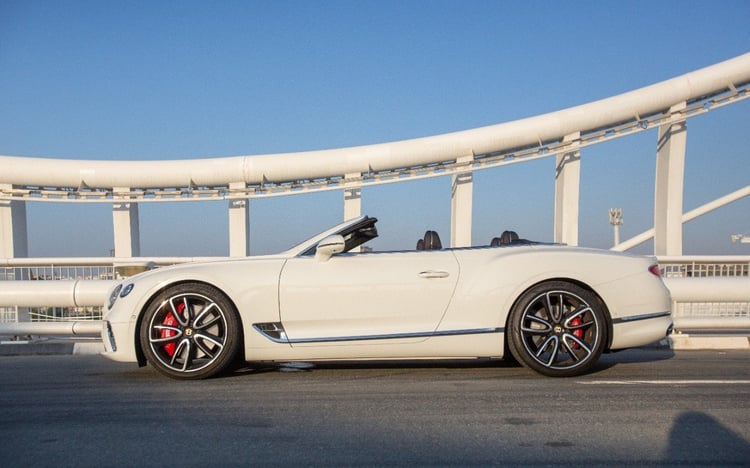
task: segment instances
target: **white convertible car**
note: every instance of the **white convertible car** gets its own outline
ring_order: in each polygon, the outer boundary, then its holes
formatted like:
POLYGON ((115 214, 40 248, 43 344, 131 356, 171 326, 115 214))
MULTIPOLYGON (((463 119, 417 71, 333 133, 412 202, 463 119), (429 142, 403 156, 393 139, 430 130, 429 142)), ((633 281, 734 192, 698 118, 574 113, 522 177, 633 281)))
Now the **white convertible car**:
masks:
POLYGON ((102 333, 106 356, 114 360, 150 364, 165 375, 180 379, 201 379, 227 371, 239 362, 278 362, 323 360, 513 358, 539 373, 549 376, 574 376, 591 370, 603 352, 645 345, 664 338, 671 331, 670 300, 654 258, 527 241, 508 231, 484 247, 442 249, 437 234, 429 230, 413 251, 360 252, 361 245, 377 236, 375 217, 359 217, 328 230, 281 254, 188 264, 157 269, 128 278, 110 292, 102 333))

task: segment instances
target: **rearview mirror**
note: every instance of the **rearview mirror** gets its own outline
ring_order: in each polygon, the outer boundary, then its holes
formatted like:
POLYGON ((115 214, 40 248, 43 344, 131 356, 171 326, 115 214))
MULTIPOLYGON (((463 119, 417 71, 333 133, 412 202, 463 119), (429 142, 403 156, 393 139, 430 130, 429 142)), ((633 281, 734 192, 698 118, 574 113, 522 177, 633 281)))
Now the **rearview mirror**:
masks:
POLYGON ((315 256, 316 260, 323 262, 328 260, 333 255, 343 252, 345 248, 345 241, 342 235, 332 235, 325 238, 319 242, 316 248, 315 256))

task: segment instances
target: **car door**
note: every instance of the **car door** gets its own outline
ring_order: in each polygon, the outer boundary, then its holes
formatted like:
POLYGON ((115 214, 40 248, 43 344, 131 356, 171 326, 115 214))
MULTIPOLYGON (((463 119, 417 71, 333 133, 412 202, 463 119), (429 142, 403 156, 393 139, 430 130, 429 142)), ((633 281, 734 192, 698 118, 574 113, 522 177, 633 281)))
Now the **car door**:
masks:
POLYGON ((290 343, 326 343, 399 337, 423 340, 436 329, 447 308, 457 283, 459 271, 457 260, 451 251, 416 251, 411 252, 353 253, 335 255, 326 261, 320 261, 311 256, 293 258, 287 261, 281 273, 279 291, 280 317, 290 343))

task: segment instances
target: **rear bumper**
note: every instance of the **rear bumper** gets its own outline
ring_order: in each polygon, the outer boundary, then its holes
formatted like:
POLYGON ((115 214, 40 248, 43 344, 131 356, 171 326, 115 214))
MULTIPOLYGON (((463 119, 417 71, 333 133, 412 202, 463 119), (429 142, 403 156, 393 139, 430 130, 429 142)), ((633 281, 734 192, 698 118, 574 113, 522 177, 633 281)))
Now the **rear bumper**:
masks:
POLYGON ((610 349, 614 350, 648 345, 665 338, 671 333, 673 324, 671 315, 668 311, 621 318, 613 321, 613 338, 610 349))

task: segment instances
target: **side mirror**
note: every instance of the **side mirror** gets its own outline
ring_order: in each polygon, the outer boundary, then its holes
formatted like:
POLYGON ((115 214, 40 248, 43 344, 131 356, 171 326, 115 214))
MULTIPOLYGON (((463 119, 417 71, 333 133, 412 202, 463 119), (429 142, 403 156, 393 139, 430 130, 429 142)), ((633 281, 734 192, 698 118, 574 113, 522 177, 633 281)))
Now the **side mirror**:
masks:
POLYGON ((345 248, 345 241, 342 235, 332 235, 325 238, 319 242, 316 248, 315 256, 316 260, 323 262, 328 261, 332 255, 343 252, 345 248))

